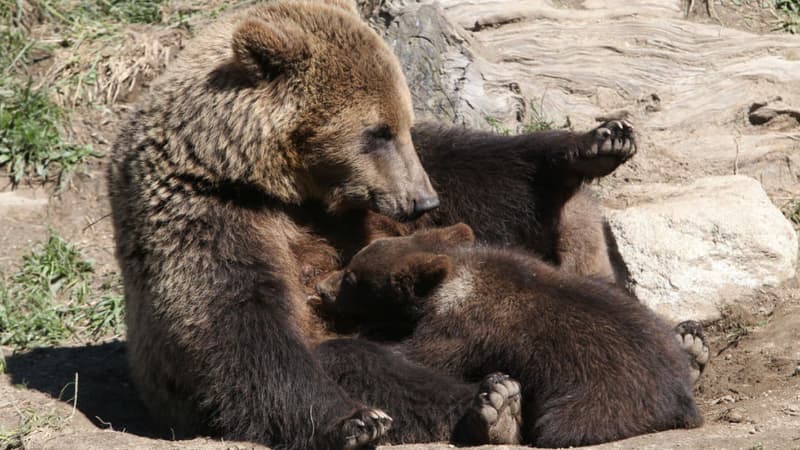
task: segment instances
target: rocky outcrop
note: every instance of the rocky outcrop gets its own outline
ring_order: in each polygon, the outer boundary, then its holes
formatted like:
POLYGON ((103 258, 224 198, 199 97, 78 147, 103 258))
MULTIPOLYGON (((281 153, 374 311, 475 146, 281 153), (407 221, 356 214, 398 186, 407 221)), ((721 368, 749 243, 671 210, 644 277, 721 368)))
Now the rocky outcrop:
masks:
POLYGON ((713 24, 702 24, 685 20, 682 2, 627 1, 505 0, 464 1, 460 0, 362 0, 362 8, 400 57, 410 82, 419 116, 477 127, 519 131, 538 119, 559 126, 568 123, 580 128, 592 126, 596 118, 625 110, 643 136, 640 154, 633 163, 619 172, 618 179, 664 182, 691 180, 699 175, 747 174, 761 181, 770 195, 800 194, 797 175, 800 171, 800 131, 796 115, 800 97, 800 37, 786 34, 758 35, 713 24))
POLYGON ((644 184, 621 189, 619 195, 631 204, 623 210, 612 210, 607 213, 607 219, 627 276, 628 287, 641 300, 659 312, 676 321, 690 318, 702 320, 718 318, 720 308, 738 299, 737 293, 767 286, 774 286, 795 275, 798 246, 797 236, 792 225, 772 203, 757 180, 744 176, 705 177, 687 185, 644 184))

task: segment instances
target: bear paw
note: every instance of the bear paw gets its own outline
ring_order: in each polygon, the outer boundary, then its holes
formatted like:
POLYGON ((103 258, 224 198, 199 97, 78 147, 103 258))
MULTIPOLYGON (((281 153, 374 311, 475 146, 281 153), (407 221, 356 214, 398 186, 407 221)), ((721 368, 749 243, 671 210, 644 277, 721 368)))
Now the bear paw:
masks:
POLYGON ((696 383, 706 366, 709 360, 709 349, 705 340, 703 328, 701 324, 695 321, 685 321, 679 324, 675 327, 676 337, 680 346, 686 351, 689 356, 690 371, 692 383, 696 383))
POLYGON ((462 444, 476 445, 489 444, 518 444, 521 440, 520 430, 521 424, 521 394, 520 384, 507 375, 500 373, 493 373, 485 378, 480 385, 478 393, 469 409, 456 428, 454 440, 462 444))
POLYGON ((392 418, 382 411, 378 409, 362 409, 348 419, 344 421, 342 428, 344 439, 344 450, 353 450, 361 448, 365 446, 374 444, 391 428, 392 418))
POLYGON ((636 153, 637 149, 634 130, 632 124, 625 120, 609 120, 585 135, 586 139, 571 166, 574 171, 586 178, 594 178, 608 175, 620 165, 628 160, 636 153))

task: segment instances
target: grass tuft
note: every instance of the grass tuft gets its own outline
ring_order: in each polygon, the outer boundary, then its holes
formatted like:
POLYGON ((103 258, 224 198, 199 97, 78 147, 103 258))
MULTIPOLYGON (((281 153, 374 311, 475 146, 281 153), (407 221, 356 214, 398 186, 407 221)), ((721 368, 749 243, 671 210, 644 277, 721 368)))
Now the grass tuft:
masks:
MULTIPOLYGON (((69 424, 74 416, 77 404, 78 388, 78 374, 76 373, 74 382, 68 383, 61 391, 59 395, 59 400, 61 400, 68 388, 73 387, 73 396, 70 400, 73 406, 72 413, 68 415, 62 416, 52 411, 44 413, 37 411, 30 407, 22 407, 15 402, 13 395, 11 398, 11 404, 16 411, 20 419, 18 425, 11 429, 5 429, 0 426, 0 450, 8 450, 28 447, 26 440, 35 432, 47 429, 51 431, 59 431, 69 424)), ((28 387, 23 385, 16 385, 20 389, 25 389, 28 387)))
POLYGON ((73 144, 64 140, 58 126, 64 119, 62 110, 51 102, 46 92, 41 89, 33 89, 30 81, 23 85, 6 80, 0 87, 0 167, 5 167, 13 185, 17 185, 25 178, 37 178, 44 182, 52 179, 54 172, 58 190, 63 189, 68 183, 76 167, 91 156, 96 156, 89 146, 73 144))
MULTIPOLYGON (((542 112, 542 105, 536 106, 531 100, 530 105, 530 115, 527 124, 523 125, 522 129, 522 133, 527 133, 551 130, 555 128, 553 122, 547 119, 542 112)), ((543 103, 544 98, 542 98, 543 103)))
POLYGON ((55 345, 73 336, 96 339, 110 332, 119 333, 122 326, 123 310, 122 297, 114 292, 118 283, 106 283, 100 287, 100 299, 91 301, 93 292, 91 286, 93 266, 91 261, 83 259, 76 248, 52 232, 50 238, 26 257, 20 270, 6 283, 0 284, 0 345, 11 345, 22 349, 38 346, 55 345))
POLYGON ((487 123, 495 133, 505 135, 511 135, 511 130, 503 125, 497 118, 488 115, 485 119, 487 123))
POLYGON ((9 430, 0 429, 0 450, 8 450, 25 448, 25 442, 26 438, 36 431, 45 428, 58 431, 63 428, 67 423, 67 419, 59 416, 53 413, 43 414, 37 412, 30 408, 19 411, 21 416, 21 420, 18 426, 9 430))
POLYGON ((776 0, 776 7, 778 11, 782 13, 783 17, 781 27, 785 31, 794 34, 800 33, 800 0, 776 0))
POLYGON ((497 119, 493 117, 484 118, 495 133, 506 135, 528 133, 551 130, 558 128, 572 128, 571 122, 568 116, 564 125, 560 127, 558 127, 542 113, 542 105, 537 106, 532 100, 529 105, 530 109, 527 122, 517 126, 516 133, 512 133, 512 130, 506 127, 497 119))

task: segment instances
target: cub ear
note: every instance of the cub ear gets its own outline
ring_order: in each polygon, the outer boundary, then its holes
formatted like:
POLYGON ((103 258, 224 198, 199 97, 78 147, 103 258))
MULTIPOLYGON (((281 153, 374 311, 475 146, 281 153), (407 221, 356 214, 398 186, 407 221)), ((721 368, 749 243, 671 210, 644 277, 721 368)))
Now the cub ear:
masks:
POLYGON ((318 0, 318 2, 340 8, 345 11, 359 16, 359 12, 354 2, 350 0, 318 0))
POLYGON ((366 245, 380 238, 405 236, 409 234, 407 227, 398 221, 384 215, 369 211, 364 221, 366 245))
POLYGON ((430 253, 415 253, 404 257, 394 265, 391 275, 391 283, 408 295, 412 294, 418 297, 422 297, 428 294, 435 288, 440 285, 453 269, 449 256, 430 253))
POLYGON ((234 33, 232 39, 232 48, 236 61, 240 64, 250 73, 267 78, 283 72, 306 61, 310 55, 304 32, 296 26, 289 24, 282 24, 279 29, 273 24, 257 19, 247 19, 240 24, 234 33))
POLYGON ((426 244, 437 248, 471 244, 475 242, 475 237, 471 228, 463 222, 452 226, 424 231, 423 237, 426 244))
POLYGON ((474 243, 475 239, 473 230, 466 223, 460 223, 441 229, 440 232, 442 236, 442 240, 450 244, 457 245, 474 243))

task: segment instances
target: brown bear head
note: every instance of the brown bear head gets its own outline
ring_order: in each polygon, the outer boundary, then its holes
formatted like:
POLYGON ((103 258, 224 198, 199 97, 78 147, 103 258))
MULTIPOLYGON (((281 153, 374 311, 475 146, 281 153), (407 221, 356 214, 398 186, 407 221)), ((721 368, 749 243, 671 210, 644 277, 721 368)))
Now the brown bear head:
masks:
MULTIPOLYGON (((294 200, 321 199, 332 212, 366 208, 395 217, 414 217, 439 205, 438 198, 417 156, 410 135, 413 117, 410 95, 398 61, 384 41, 358 17, 354 5, 346 0, 329 0, 314 2, 279 2, 260 9, 237 24, 231 43, 235 62, 262 93, 272 98, 275 105, 267 112, 268 128, 283 135, 278 151, 288 167, 294 182, 289 191, 294 200)), ((271 174, 277 171, 266 163, 261 170, 271 174)))
POLYGON ((444 252, 456 246, 474 243, 474 234, 466 224, 458 224, 449 227, 419 231, 410 236, 379 238, 357 253, 344 270, 334 272, 325 277, 316 287, 320 296, 339 317, 348 319, 357 324, 415 323, 425 304, 425 298, 448 277, 451 271, 451 259, 444 252))

